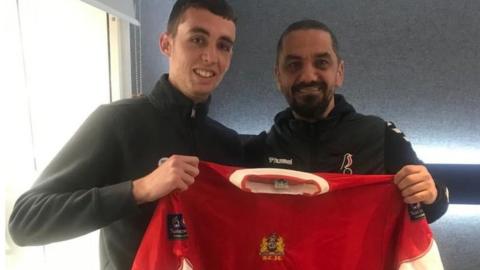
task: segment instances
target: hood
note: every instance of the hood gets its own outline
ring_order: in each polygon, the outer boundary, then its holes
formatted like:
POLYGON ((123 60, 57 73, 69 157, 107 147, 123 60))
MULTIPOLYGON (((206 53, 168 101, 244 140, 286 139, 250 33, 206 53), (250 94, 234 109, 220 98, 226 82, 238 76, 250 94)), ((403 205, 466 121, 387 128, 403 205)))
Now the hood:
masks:
POLYGON ((335 107, 325 119, 321 119, 313 123, 308 122, 303 120, 295 119, 291 108, 288 108, 278 113, 274 119, 274 125, 271 131, 282 137, 288 141, 296 139, 306 140, 310 140, 316 137, 316 135, 333 126, 340 120, 346 116, 353 114, 356 112, 352 105, 347 102, 343 96, 339 94, 335 94, 334 98, 335 100, 335 107))

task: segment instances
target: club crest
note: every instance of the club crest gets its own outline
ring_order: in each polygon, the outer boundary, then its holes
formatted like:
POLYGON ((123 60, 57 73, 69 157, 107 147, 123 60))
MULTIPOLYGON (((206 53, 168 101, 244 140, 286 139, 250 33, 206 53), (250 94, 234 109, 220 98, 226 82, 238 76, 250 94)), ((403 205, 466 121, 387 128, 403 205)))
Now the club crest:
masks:
POLYGON ((188 234, 184 219, 182 214, 168 214, 167 216, 168 232, 168 236, 170 240, 186 239, 188 238, 188 234))
POLYGON ((343 160, 342 164, 340 168, 340 172, 341 170, 343 174, 353 174, 351 167, 353 164, 353 155, 349 153, 346 153, 343 158, 343 160))
POLYGON ((284 252, 285 248, 285 244, 283 238, 274 233, 273 233, 268 236, 262 238, 260 246, 260 250, 259 254, 262 258, 262 260, 277 261, 283 260, 284 252))

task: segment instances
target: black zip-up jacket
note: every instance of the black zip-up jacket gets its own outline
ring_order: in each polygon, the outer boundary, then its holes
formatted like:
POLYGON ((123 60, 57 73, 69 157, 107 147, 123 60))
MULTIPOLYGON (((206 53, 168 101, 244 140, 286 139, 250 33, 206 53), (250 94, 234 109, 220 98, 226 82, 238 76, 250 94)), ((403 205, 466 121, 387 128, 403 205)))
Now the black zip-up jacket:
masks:
POLYGON ((145 176, 156 168, 160 159, 174 154, 197 155, 201 160, 217 162, 230 165, 239 165, 242 151, 238 136, 234 131, 207 117, 208 102, 195 105, 168 82, 168 75, 164 75, 149 96, 125 100, 101 106, 91 115, 43 172, 32 188, 21 196, 17 201, 10 217, 9 229, 13 239, 19 245, 41 245, 73 238, 100 229, 101 269, 130 269, 137 249, 153 212, 156 203, 150 203, 137 206, 132 194, 132 180, 145 176))
MULTIPOLYGON (((337 94, 335 98, 335 107, 328 117, 313 123, 295 119, 290 108, 276 114, 274 125, 268 133, 264 132, 248 140, 245 145, 246 158, 250 167, 274 167, 299 170, 310 172, 326 172, 364 174, 395 174, 405 165, 424 164, 417 157, 411 145, 394 125, 374 116, 367 116, 357 113, 351 105, 347 103, 344 97, 337 94)), ((423 205, 428 221, 433 222, 442 216, 448 208, 448 200, 445 187, 437 183, 438 195, 437 200, 431 205, 423 205)))

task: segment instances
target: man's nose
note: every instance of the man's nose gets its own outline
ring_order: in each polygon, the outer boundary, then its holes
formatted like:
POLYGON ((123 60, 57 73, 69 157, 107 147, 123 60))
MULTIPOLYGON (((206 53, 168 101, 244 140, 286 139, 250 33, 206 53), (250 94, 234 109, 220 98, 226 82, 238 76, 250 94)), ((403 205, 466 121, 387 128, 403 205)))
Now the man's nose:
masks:
POLYGON ((206 47, 205 48, 202 53, 201 58, 203 62, 208 64, 212 63, 216 63, 217 59, 217 54, 216 47, 211 45, 206 47))
POLYGON ((319 73, 317 69, 313 66, 310 64, 306 65, 304 65, 301 71, 299 81, 306 82, 306 83, 318 81, 319 77, 319 73))

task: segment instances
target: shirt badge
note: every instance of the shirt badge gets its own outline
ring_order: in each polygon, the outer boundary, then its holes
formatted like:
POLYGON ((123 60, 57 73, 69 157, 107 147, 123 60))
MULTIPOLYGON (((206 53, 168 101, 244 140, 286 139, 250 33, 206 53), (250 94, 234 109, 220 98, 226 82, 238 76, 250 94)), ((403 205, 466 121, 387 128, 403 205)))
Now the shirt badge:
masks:
POLYGON ((285 247, 285 243, 283 238, 275 233, 273 233, 268 236, 262 238, 260 246, 260 250, 259 254, 262 258, 262 260, 267 261, 279 261, 283 260, 284 253, 285 247))
POLYGON ((422 208, 421 207, 420 203, 415 203, 417 204, 408 204, 408 210, 410 218, 413 221, 420 219, 425 218, 425 214, 422 208))
POLYGON ((169 240, 187 239, 188 235, 184 219, 182 215, 183 214, 168 214, 167 216, 168 232, 168 236, 169 240))

